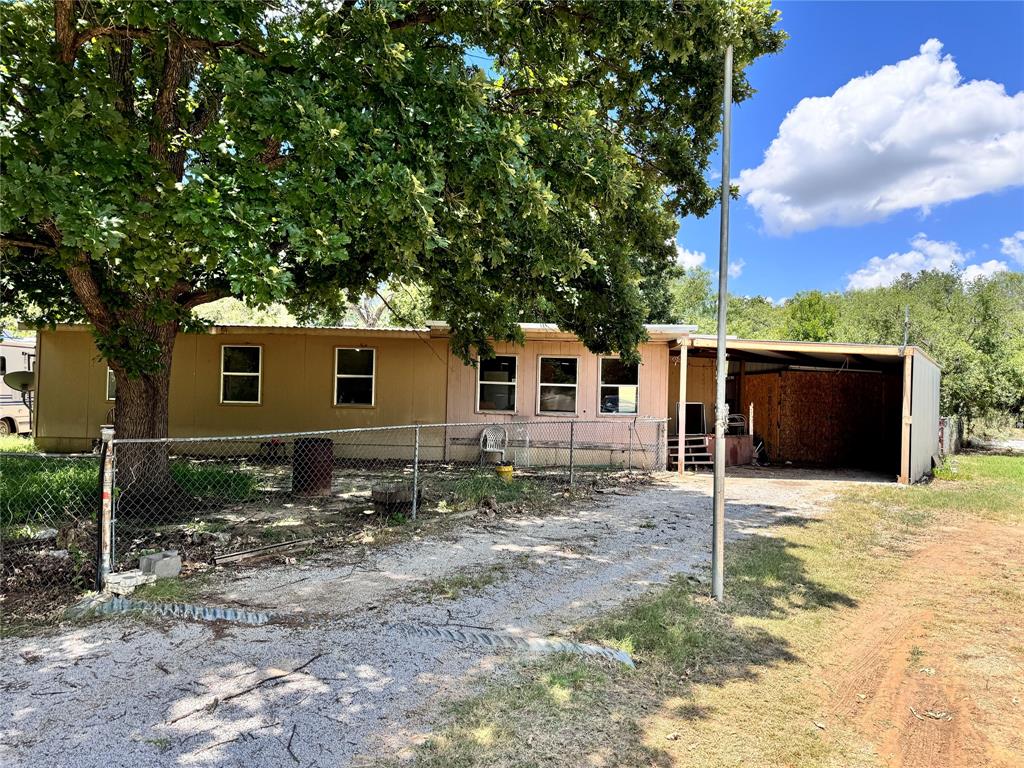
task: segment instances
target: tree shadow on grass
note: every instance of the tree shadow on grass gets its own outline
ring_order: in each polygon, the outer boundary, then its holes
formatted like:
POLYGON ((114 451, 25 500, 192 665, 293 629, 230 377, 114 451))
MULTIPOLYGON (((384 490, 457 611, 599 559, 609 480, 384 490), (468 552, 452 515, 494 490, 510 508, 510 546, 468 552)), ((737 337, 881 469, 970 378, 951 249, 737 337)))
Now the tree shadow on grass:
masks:
MULTIPOLYGON (((802 661, 785 635, 772 627, 775 622, 808 613, 855 607, 855 598, 812 577, 807 565, 809 549, 781 538, 755 535, 727 545, 727 598, 723 606, 707 598, 707 586, 680 574, 666 587, 633 601, 578 631, 579 640, 615 645, 630 652, 638 666, 633 670, 571 655, 528 662, 512 680, 496 680, 477 695, 461 701, 455 717, 447 718, 426 749, 417 752, 416 766, 480 765, 526 766, 627 765, 672 766, 671 726, 705 723, 713 729, 717 708, 693 697, 697 686, 721 687, 737 681, 757 681, 766 671, 802 661)), ((774 525, 805 529, 820 520, 796 515, 796 510, 780 505, 750 505, 749 514, 734 520, 742 526, 770 528, 774 525)))
POLYGON ((856 607, 858 603, 855 598, 831 588, 809 576, 804 559, 797 555, 808 547, 778 538, 754 536, 742 543, 733 557, 727 558, 727 610, 731 615, 781 619, 794 612, 856 607))

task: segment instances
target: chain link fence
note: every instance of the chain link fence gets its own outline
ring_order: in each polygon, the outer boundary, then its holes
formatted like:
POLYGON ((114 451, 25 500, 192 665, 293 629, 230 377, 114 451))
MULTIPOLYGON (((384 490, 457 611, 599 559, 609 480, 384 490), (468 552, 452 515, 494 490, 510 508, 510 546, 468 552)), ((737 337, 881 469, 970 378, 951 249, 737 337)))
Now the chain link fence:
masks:
POLYGON ((412 519, 442 518, 475 509, 518 503, 531 508, 564 503, 567 490, 617 482, 626 474, 664 469, 667 452, 667 421, 641 418, 610 418, 599 420, 553 420, 526 422, 415 425, 296 433, 145 440, 120 439, 108 432, 98 454, 65 456, 24 453, 0 455, 3 508, 2 542, 5 607, 12 614, 42 613, 103 581, 107 574, 137 569, 141 555, 176 549, 187 572, 273 554, 285 557, 365 540, 369 532, 412 519))
POLYGON ((98 517, 100 494, 100 457, 95 454, 47 454, 27 452, 0 453, 0 618, 5 627, 11 620, 47 614, 56 605, 64 604, 82 592, 95 587, 98 550, 98 517))
POLYGON ((224 563, 307 547, 330 548, 362 532, 369 520, 393 522, 448 514, 484 504, 548 494, 574 484, 591 484, 610 473, 664 469, 666 454, 666 421, 646 419, 414 425, 299 433, 138 441, 113 439, 113 503, 111 570, 134 568, 142 554, 163 549, 176 549, 184 563, 224 563))

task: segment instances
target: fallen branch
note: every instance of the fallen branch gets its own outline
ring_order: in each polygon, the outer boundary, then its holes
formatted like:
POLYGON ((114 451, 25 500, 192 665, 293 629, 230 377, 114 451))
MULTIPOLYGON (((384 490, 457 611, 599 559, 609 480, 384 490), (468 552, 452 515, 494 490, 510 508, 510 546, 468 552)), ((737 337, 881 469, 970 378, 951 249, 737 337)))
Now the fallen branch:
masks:
POLYGON ((292 749, 292 744, 297 728, 297 724, 293 724, 292 730, 286 746, 287 750, 289 754, 296 764, 301 763, 295 754, 292 749))
POLYGON ((289 677, 303 670, 325 655, 320 652, 304 663, 287 672, 269 676, 248 687, 221 699, 215 697, 210 703, 196 708, 186 713, 167 721, 166 724, 173 724, 189 717, 201 711, 214 709, 224 703, 246 695, 260 688, 266 684, 289 677))

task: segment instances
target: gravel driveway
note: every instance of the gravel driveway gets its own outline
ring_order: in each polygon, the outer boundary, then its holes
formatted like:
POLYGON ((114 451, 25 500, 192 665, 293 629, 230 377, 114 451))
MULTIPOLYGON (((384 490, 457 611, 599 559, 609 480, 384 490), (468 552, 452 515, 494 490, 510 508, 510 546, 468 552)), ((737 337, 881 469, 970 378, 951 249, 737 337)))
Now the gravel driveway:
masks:
MULTIPOLYGON (((34 638, 10 638, 0 641, 3 701, 0 760, 4 766, 317 766, 358 764, 402 752, 421 740, 438 697, 469 692, 475 680, 491 674, 504 658, 481 646, 410 636, 392 628, 397 623, 487 628, 531 636, 563 633, 581 621, 680 573, 706 570, 709 557, 710 476, 665 477, 629 495, 605 494, 564 514, 470 523, 455 536, 429 537, 363 553, 358 562, 344 562, 339 554, 298 565, 245 570, 216 583, 210 600, 272 609, 279 621, 261 627, 212 625, 175 620, 116 617, 34 638), (489 574, 488 586, 447 599, 436 596, 439 581, 456 573, 489 574)), ((866 476, 744 470, 729 480, 728 538, 735 539, 791 515, 814 517, 844 480, 875 479, 866 476)))

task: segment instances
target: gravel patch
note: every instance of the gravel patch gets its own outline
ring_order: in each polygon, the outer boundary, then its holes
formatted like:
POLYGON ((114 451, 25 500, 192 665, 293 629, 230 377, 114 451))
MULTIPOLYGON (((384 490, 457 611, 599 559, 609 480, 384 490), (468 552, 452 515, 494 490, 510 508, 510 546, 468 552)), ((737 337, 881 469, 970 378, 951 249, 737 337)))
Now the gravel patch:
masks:
MULTIPOLYGON (((612 492, 562 514, 470 524, 456 536, 430 537, 347 557, 326 557, 296 565, 247 570, 214 582, 212 602, 274 611, 278 622, 256 627, 121 616, 64 628, 46 636, 0 640, 0 675, 4 715, 0 733, 0 763, 6 766, 317 766, 357 764, 406 751, 425 738, 425 725, 441 697, 469 693, 476 681, 496 673, 507 658, 484 648, 394 631, 394 625, 455 626, 490 629, 529 637, 559 634, 679 573, 706 573, 710 550, 710 476, 665 477, 634 493, 612 492), (480 591, 464 590, 455 599, 432 598, 431 584, 450 575, 489 568, 500 575, 480 591)), ((844 481, 878 479, 865 475, 745 470, 728 481, 728 541, 751 534, 793 516, 814 518, 844 481)))

